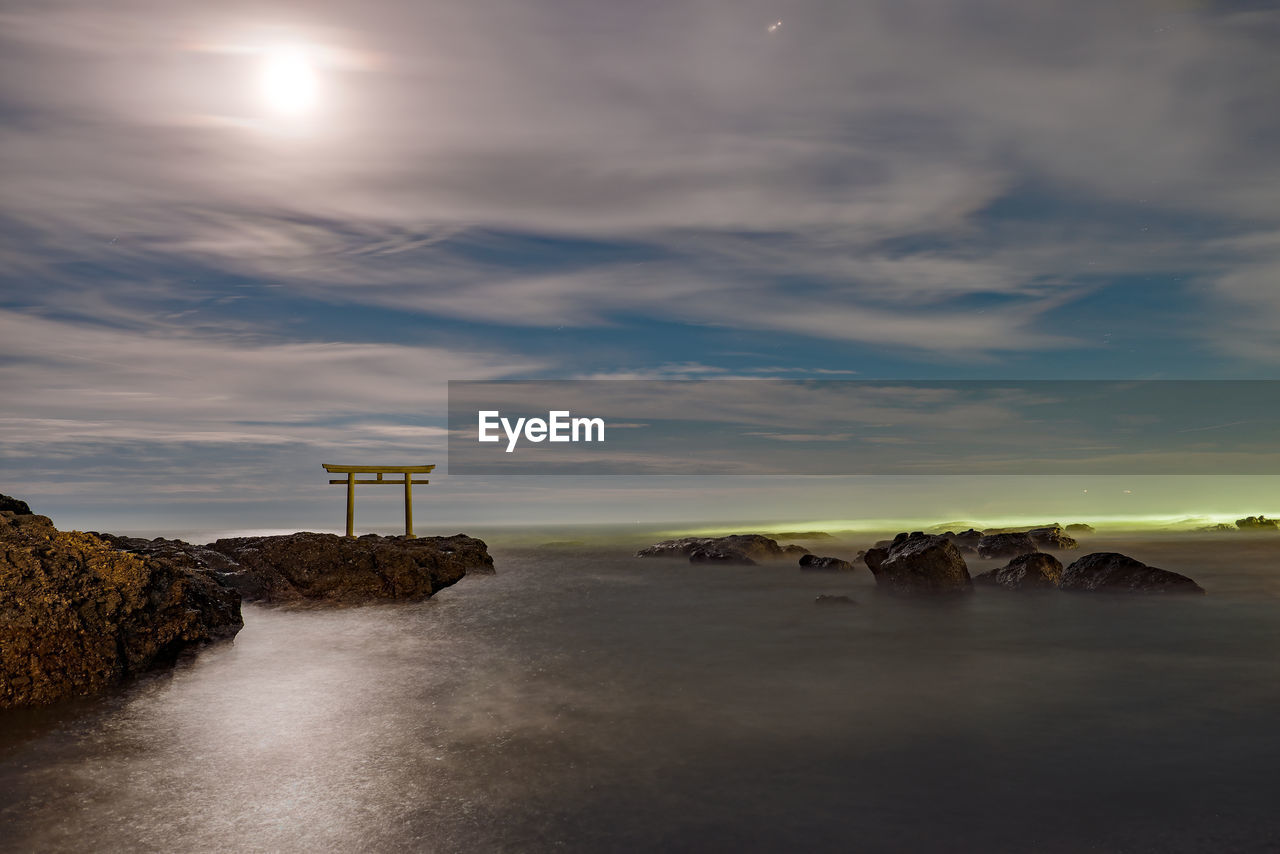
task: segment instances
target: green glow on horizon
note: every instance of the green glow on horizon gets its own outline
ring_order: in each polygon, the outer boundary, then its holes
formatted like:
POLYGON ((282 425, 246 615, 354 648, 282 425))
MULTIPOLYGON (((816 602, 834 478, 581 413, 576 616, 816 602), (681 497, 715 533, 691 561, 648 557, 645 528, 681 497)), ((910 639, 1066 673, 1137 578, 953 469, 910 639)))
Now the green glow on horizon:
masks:
MULTIPOLYGON (((1235 525, 1235 520, 1249 516, 1260 515, 1256 510, 1227 515, 1213 514, 1097 516, 1088 519, 1003 516, 985 520, 946 520, 911 518, 821 519, 759 524, 721 524, 690 528, 663 530, 662 534, 672 536, 717 536, 748 531, 765 534, 784 532, 819 531, 833 534, 873 532, 964 530, 969 527, 977 529, 1032 527, 1057 522, 1065 526, 1076 523, 1090 524, 1099 532, 1186 531, 1217 524, 1235 525)), ((1268 512, 1262 514, 1272 519, 1280 515, 1268 512)))

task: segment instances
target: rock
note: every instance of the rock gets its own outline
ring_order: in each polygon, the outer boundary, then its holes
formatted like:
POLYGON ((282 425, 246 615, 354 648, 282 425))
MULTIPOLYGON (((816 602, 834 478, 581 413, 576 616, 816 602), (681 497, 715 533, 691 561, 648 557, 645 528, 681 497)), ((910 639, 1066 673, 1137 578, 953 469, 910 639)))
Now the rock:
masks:
POLYGON ((783 555, 789 557, 806 555, 810 553, 807 548, 794 544, 789 544, 782 547, 783 555))
POLYGON ((1062 527, 1057 524, 1030 529, 1026 532, 1030 539, 1039 549, 1070 550, 1078 548, 1078 544, 1075 539, 1067 535, 1062 527))
POLYGON ((1096 532, 1093 526, 1083 523, 1075 523, 1065 526, 1065 531, 1070 534, 1091 534, 1096 532))
POLYGON ((855 605, 857 602, 848 596, 842 595, 821 594, 815 598, 815 604, 820 605, 855 605))
POLYGON ((998 586, 1013 590, 1044 589, 1052 589, 1058 586, 1063 568, 1059 560, 1051 555, 1039 552, 1018 555, 1005 566, 978 575, 973 578, 974 583, 998 586))
POLYGON ((1119 553, 1100 552, 1085 555, 1073 562, 1063 571, 1059 586, 1061 590, 1099 592, 1147 593, 1179 593, 1204 594, 1204 590, 1191 579, 1183 575, 1143 564, 1137 560, 1119 553))
POLYGON ((1280 520, 1274 519, 1269 519, 1264 516, 1251 516, 1245 518, 1236 520, 1235 524, 1238 529, 1243 530, 1258 531, 1263 530, 1276 531, 1280 530, 1280 520))
POLYGON ((820 531, 806 531, 804 532, 782 532, 774 535, 775 539, 780 540, 829 540, 834 539, 833 535, 820 531))
POLYGON ((976 548, 978 556, 982 558, 1009 558, 1024 554, 1032 553, 1038 550, 1035 544, 1029 535, 1025 533, 997 533, 983 536, 979 541, 976 548))
POLYGON ((983 533, 971 528, 958 534, 949 531, 942 535, 959 548, 963 550, 967 548, 971 551, 976 549, 978 542, 983 538, 983 533))
POLYGON ((853 571, 857 568, 848 561, 833 557, 820 557, 809 553, 799 558, 799 565, 802 569, 813 570, 838 571, 853 571))
POLYGON ((1192 529, 1197 532, 1216 533, 1235 533, 1240 530, 1236 525, 1222 523, 1199 527, 1192 529))
POLYGON ((11 512, 17 515, 33 515, 28 503, 4 494, 0 494, 0 512, 11 512))
POLYGON ((751 565, 762 561, 788 558, 808 551, 798 546, 780 547, 776 540, 757 534, 740 534, 720 537, 689 537, 662 541, 639 551, 636 556, 647 558, 687 558, 692 562, 739 563, 743 565, 751 565), (708 556, 723 555, 724 559, 693 559, 694 552, 701 552, 708 556), (747 560, 734 561, 730 559, 731 554, 747 560))
POLYGON ((68 698, 97 694, 135 675, 176 661, 182 654, 215 640, 231 637, 242 627, 239 594, 219 584, 209 573, 194 570, 179 560, 120 552, 109 541, 89 533, 58 531, 46 516, 0 512, 0 708, 44 704, 68 698))
POLYGON ((353 539, 332 534, 301 532, 288 535, 222 539, 199 549, 215 552, 231 560, 232 568, 215 570, 223 582, 241 591, 246 600, 276 603, 315 601, 338 604, 353 604, 392 600, 424 600, 469 574, 493 574, 493 562, 483 541, 461 534, 448 537, 387 537, 368 535, 353 539))
POLYGON ((691 552, 688 559, 691 564, 716 564, 749 566, 756 565, 756 561, 742 553, 737 551, 710 548, 706 549, 696 549, 691 552))
POLYGON ((915 532, 911 534, 898 534, 888 549, 874 548, 866 552, 863 559, 876 578, 877 586, 894 593, 911 594, 947 594, 972 592, 972 583, 964 560, 954 545, 945 536, 933 536, 915 532))

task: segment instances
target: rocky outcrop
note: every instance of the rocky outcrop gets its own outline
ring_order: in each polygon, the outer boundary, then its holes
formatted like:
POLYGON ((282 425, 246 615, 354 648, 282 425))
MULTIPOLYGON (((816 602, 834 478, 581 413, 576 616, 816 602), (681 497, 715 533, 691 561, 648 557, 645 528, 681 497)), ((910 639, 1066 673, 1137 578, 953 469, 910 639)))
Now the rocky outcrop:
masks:
POLYGON ((0 707, 35 705, 99 693, 131 676, 175 661, 181 654, 212 641, 233 636, 242 626, 239 594, 219 584, 210 574, 195 570, 181 560, 118 551, 111 542, 90 533, 58 531, 46 516, 0 512, 0 707))
POLYGON ((833 557, 820 557, 809 553, 799 558, 799 567, 808 570, 831 571, 853 571, 857 568, 848 561, 833 557))
POLYGON ((1013 590, 1052 589, 1058 586, 1063 569, 1062 565, 1058 559, 1051 555, 1039 552, 1018 555, 1005 566, 974 576, 973 580, 975 584, 997 586, 1013 590))
POLYGON ((287 535, 225 539, 201 546, 178 540, 129 538, 105 534, 99 535, 120 549, 144 556, 166 558, 214 576, 219 582, 238 591, 245 601, 272 603, 323 602, 347 605, 389 600, 422 600, 459 580, 467 574, 492 574, 494 570, 485 542, 466 536, 409 538, 368 535, 353 539, 327 534, 302 532, 287 535))
POLYGON ((33 515, 28 503, 4 494, 0 494, 0 512, 11 512, 17 515, 33 515))
POLYGON ((898 594, 952 594, 972 592, 972 583, 964 559, 954 544, 945 537, 914 532, 899 534, 887 548, 872 548, 862 558, 875 577, 879 588, 898 594))
POLYGON ((1238 529, 1250 531, 1280 531, 1280 520, 1274 519, 1270 519, 1265 516, 1251 516, 1236 520, 1235 524, 1238 529))
POLYGON ((1089 524, 1081 523, 1075 523, 1066 525, 1064 530, 1069 534, 1090 534, 1095 533, 1095 528, 1089 524))
POLYGON ((1010 558, 1039 551, 1029 534, 1009 532, 984 535, 978 542, 976 549, 979 557, 988 559, 993 558, 1010 558))
POLYGON ((942 535, 949 540, 963 553, 971 553, 975 551, 978 543, 983 538, 983 533, 971 528, 967 530, 959 533, 949 531, 942 535))
POLYGON ((802 532, 783 532, 775 534, 774 538, 780 541, 785 540, 830 540, 835 538, 830 533, 819 531, 806 531, 802 532))
POLYGON ((1059 550, 1072 550, 1078 548, 1078 542, 1073 538, 1067 535, 1062 527, 1057 524, 1030 529, 1026 532, 1028 536, 1038 549, 1059 550))
POLYGON ((798 545, 780 546, 776 540, 759 534, 739 534, 719 537, 688 537, 662 541, 639 551, 636 556, 646 558, 686 558, 695 563, 737 563, 741 565, 752 565, 760 562, 793 558, 809 552, 798 545))
POLYGON ((212 568, 222 582, 240 591, 246 600, 274 603, 320 602, 344 605, 393 600, 424 600, 469 574, 489 574, 495 570, 485 542, 462 534, 446 537, 387 537, 368 535, 353 539, 331 534, 302 532, 289 535, 222 539, 203 547, 192 547, 193 556, 211 563, 210 551, 228 560, 226 565, 212 568))
POLYGON ((756 561, 741 552, 711 548, 698 548, 689 553, 688 561, 692 564, 714 564, 748 566, 756 565, 756 561))
POLYGON ((1097 592, 1144 593, 1177 593, 1204 594, 1204 590, 1190 578, 1177 573, 1149 566, 1135 559, 1119 553, 1100 552, 1085 555, 1071 564, 1063 571, 1059 586, 1061 590, 1097 592))

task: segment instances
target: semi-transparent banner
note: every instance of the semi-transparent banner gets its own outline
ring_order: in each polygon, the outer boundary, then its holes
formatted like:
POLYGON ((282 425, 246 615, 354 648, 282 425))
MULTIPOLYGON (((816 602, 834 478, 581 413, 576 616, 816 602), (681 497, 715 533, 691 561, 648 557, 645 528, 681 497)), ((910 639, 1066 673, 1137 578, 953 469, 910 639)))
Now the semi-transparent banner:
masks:
POLYGON ((818 381, 704 380, 453 381, 449 383, 449 473, 455 475, 559 474, 567 475, 710 474, 896 475, 1069 474, 1280 474, 1280 381, 818 381))

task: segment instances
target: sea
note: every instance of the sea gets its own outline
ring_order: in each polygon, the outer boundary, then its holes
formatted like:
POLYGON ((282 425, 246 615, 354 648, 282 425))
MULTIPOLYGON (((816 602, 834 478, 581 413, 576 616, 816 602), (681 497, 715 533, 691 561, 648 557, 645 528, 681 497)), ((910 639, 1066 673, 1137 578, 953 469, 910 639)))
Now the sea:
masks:
MULTIPOLYGON (((1011 852, 1280 852, 1280 536, 1149 534, 1087 537, 1081 551, 1118 551, 1197 579, 1207 596, 1133 596, 981 590, 960 599, 921 602, 878 593, 869 572, 813 573, 788 563, 735 567, 636 558, 643 536, 620 534, 548 543, 490 535, 497 574, 470 576, 427 601, 331 609, 246 606, 239 636, 98 699, 0 715, 0 852, 1011 852), (817 604, 819 595, 848 596, 853 604, 817 604)), ((818 553, 851 558, 880 534, 804 543, 818 553)), ((995 563, 970 560, 975 574, 995 563)))

